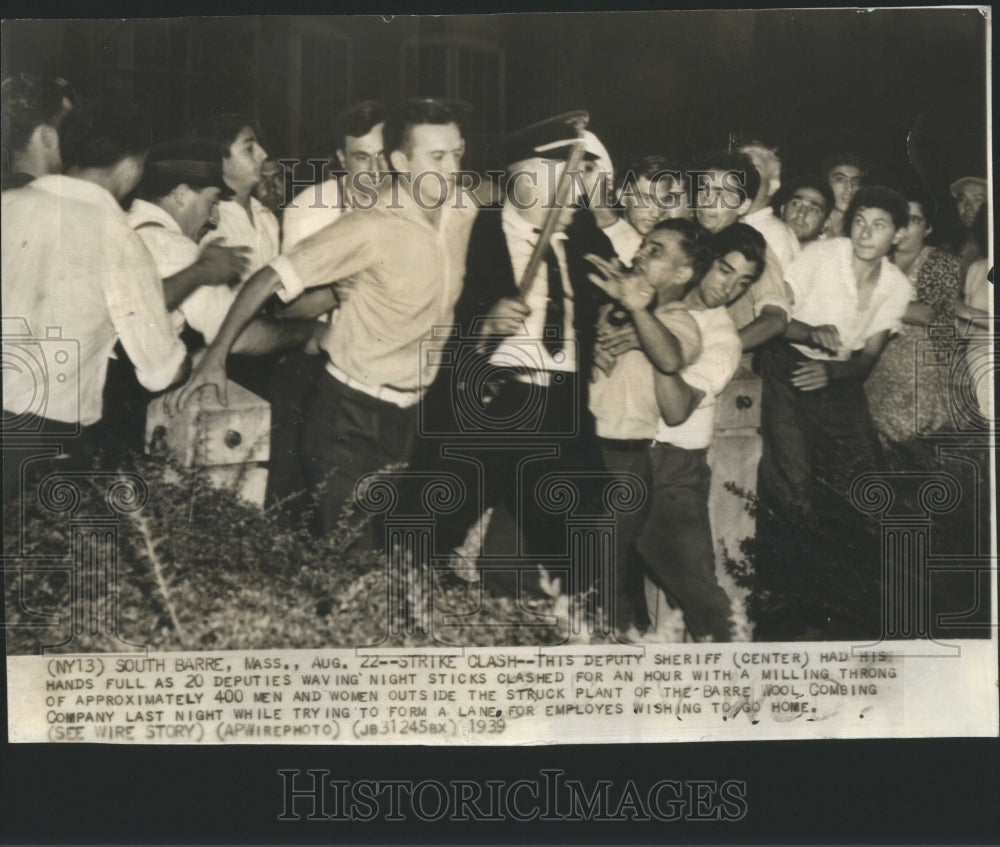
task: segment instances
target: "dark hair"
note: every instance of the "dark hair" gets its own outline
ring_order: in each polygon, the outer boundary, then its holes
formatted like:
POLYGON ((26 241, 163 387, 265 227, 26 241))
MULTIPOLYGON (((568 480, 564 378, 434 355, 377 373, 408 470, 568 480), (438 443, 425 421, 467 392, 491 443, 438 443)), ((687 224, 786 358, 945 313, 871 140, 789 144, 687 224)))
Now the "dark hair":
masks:
POLYGON ((680 238, 680 245, 691 265, 693 270, 693 274, 690 282, 695 283, 700 280, 711 264, 713 257, 708 235, 695 221, 682 218, 660 220, 653 228, 652 232, 663 231, 676 232, 680 238))
POLYGON ((24 149, 36 128, 42 124, 57 128, 68 111, 64 101, 69 100, 71 104, 75 101, 72 89, 65 80, 38 76, 33 74, 18 73, 4 80, 0 88, 3 145, 7 151, 17 152, 24 149))
POLYGON ((847 152, 842 152, 829 155, 823 159, 821 166, 821 171, 825 178, 829 179, 830 172, 835 169, 838 165, 850 165, 858 168, 862 177, 867 176, 869 171, 867 163, 859 156, 855 154, 847 152))
POLYGON ((907 226, 909 222, 909 206, 906 197, 894 188, 878 185, 862 187, 854 195, 844 216, 842 234, 849 237, 851 229, 851 223, 858 212, 864 209, 876 208, 887 212, 892 218, 895 228, 899 229, 907 226))
POLYGON ((825 204, 825 212, 832 210, 835 204, 835 199, 828 180, 820 175, 810 174, 795 177, 783 184, 773 199, 772 208, 780 217, 780 208, 790 201, 796 192, 803 188, 809 188, 820 193, 825 204))
POLYGON ((383 131, 385 157, 389 159, 391 153, 398 150, 407 151, 412 128, 419 125, 430 124, 436 125, 461 124, 457 104, 447 103, 441 100, 430 98, 412 98, 396 104, 387 114, 383 131))
POLYGON ((758 280, 764 271, 766 262, 766 242, 762 234, 749 225, 741 223, 735 223, 710 236, 708 244, 713 261, 723 257, 734 251, 740 253, 747 261, 754 262, 756 269, 751 282, 758 280))
POLYGON ((713 170, 738 173, 742 175, 741 183, 746 194, 745 199, 752 199, 756 197, 761 187, 761 176, 749 155, 742 153, 733 153, 723 150, 700 155, 695 158, 694 167, 695 171, 704 171, 713 170))
POLYGON ((129 156, 142 156, 150 149, 152 134, 151 125, 143 113, 133 104, 111 98, 95 98, 74 108, 65 117, 60 128, 60 147, 64 168, 109 168, 129 156))
POLYGON ((195 138, 200 138, 212 142, 217 146, 222 157, 227 159, 231 153, 231 147, 243 129, 249 127, 259 138, 261 134, 259 125, 255 119, 247 114, 234 112, 212 114, 203 118, 191 127, 190 135, 195 138))
POLYGON ((627 180, 630 176, 633 184, 641 178, 651 179, 658 174, 671 169, 667 159, 660 155, 629 156, 623 159, 616 165, 615 174, 615 187, 619 192, 625 185, 627 180))
POLYGON ((211 141, 200 139, 180 139, 159 143, 153 147, 147 159, 139 189, 139 196, 146 200, 157 200, 167 195, 179 185, 185 185, 196 191, 210 187, 219 187, 223 195, 230 193, 223 182, 221 157, 215 144, 211 141))
POLYGON ((386 121, 386 109, 377 101, 367 100, 358 103, 340 112, 335 119, 333 127, 333 141, 336 149, 342 149, 346 141, 347 136, 360 137, 370 132, 375 125, 386 121))
POLYGON ((911 186, 903 193, 908 203, 916 203, 920 206, 925 220, 928 226, 932 226, 937 216, 938 205, 930 193, 920 186, 911 186))

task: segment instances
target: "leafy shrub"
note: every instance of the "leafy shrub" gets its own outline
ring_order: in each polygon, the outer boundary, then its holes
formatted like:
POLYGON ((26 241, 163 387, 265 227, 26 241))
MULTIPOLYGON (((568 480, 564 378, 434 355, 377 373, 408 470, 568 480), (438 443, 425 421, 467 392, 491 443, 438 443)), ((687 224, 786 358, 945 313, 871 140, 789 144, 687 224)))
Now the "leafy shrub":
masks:
MULTIPOLYGON (((528 611, 445 570, 421 581, 411 567, 398 576, 390 574, 383 555, 356 551, 353 543, 363 529, 347 510, 338 530, 321 538, 310 532, 313 511, 306 502, 286 502, 265 512, 241 500, 232 490, 214 488, 202 473, 146 456, 131 457, 132 467, 148 485, 149 498, 143 507, 118 519, 118 578, 116 591, 99 601, 101 616, 107 603, 117 604, 118 639, 157 650, 177 650, 469 645, 561 643, 570 637, 566 626, 552 628, 552 620, 565 621, 571 605, 565 596, 539 600, 528 611)), ((36 484, 22 497, 24 554, 36 559, 18 558, 24 571, 8 573, 5 587, 8 653, 35 653, 66 638, 72 623, 70 577, 72 563, 70 517, 51 513, 40 503, 36 484), (43 570, 37 556, 49 557, 43 570)), ((115 635, 86 629, 64 648, 74 652, 124 649, 115 635)), ((84 477, 79 515, 101 512, 108 480, 84 477)), ((5 504, 4 526, 16 526, 19 519, 17 504, 5 504)), ((81 621, 89 612, 79 597, 74 610, 81 621)))

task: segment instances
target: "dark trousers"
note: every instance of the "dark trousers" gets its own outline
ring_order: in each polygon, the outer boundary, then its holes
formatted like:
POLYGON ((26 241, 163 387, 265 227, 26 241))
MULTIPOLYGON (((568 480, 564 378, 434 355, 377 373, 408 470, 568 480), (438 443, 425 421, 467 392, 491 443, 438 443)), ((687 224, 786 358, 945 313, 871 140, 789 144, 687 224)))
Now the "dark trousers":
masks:
MULTIPOLYGON (((3 469, 3 499, 4 507, 17 503, 29 489, 47 475, 54 472, 83 472, 109 466, 101 452, 107 441, 107 431, 102 421, 90 426, 82 427, 29 414, 15 417, 4 412, 4 432, 0 435, 3 469)), ((15 526, 6 526, 4 535, 16 536, 15 526)))
MULTIPOLYGON (((305 466, 306 480, 316 495, 318 527, 324 533, 334 530, 342 518, 344 506, 354 498, 356 485, 361 477, 391 464, 406 462, 410 459, 416 434, 418 406, 402 408, 349 387, 324 371, 316 380, 314 390, 303 414, 302 449, 306 459, 305 466)), ((363 534, 359 541, 362 547, 371 547, 375 540, 370 534, 363 534)), ((366 515, 356 513, 355 520, 362 520, 366 515)))
POLYGON ((302 495, 306 488, 306 456, 303 442, 304 412, 316 385, 324 374, 325 357, 321 355, 309 355, 300 350, 287 352, 279 357, 270 375, 268 390, 271 408, 271 433, 269 466, 265 504, 267 508, 280 503, 293 512, 303 506, 302 495))
MULTIPOLYGON (((479 417, 467 416, 465 425, 446 435, 422 438, 418 467, 425 471, 441 470, 458 475, 467 491, 462 506, 436 521, 434 549, 441 556, 463 543, 468 530, 486 509, 495 508, 483 547, 489 559, 481 565, 492 574, 486 579, 491 588, 502 593, 517 596, 522 586, 528 593, 538 590, 539 572, 532 556, 568 557, 566 515, 548 507, 552 505, 543 485, 548 474, 565 472, 584 473, 603 469, 590 418, 582 410, 575 374, 564 374, 546 388, 513 380, 504 383, 479 417), (478 420, 480 425, 473 429, 468 420, 478 420)), ((580 510, 594 509, 594 485, 577 474, 571 483, 580 510)), ((472 403, 471 399, 432 390, 432 397, 448 397, 451 404, 472 403)))
POLYGON ((765 347, 758 358, 762 381, 762 411, 761 426, 763 450, 758 472, 758 493, 762 500, 775 507, 808 509, 814 484, 828 485, 845 497, 857 473, 878 469, 881 464, 881 449, 862 381, 837 381, 820 390, 803 392, 791 385, 791 378, 798 365, 811 360, 783 340, 775 340, 765 347))
POLYGON ((651 450, 652 476, 653 482, 650 511, 636 546, 652 577, 682 609, 687 629, 698 639, 709 637, 718 643, 731 640, 731 601, 717 581, 708 503, 711 474, 707 461, 707 450, 688 450, 659 442, 651 450))
POLYGON ((613 563, 615 603, 613 624, 618 631, 625 632, 632 626, 643 632, 650 624, 644 589, 644 567, 635 547, 649 514, 653 481, 649 442, 642 443, 618 442, 612 439, 601 439, 599 443, 604 465, 609 472, 635 474, 645 483, 647 492, 644 505, 637 511, 615 513, 615 546, 613 563))

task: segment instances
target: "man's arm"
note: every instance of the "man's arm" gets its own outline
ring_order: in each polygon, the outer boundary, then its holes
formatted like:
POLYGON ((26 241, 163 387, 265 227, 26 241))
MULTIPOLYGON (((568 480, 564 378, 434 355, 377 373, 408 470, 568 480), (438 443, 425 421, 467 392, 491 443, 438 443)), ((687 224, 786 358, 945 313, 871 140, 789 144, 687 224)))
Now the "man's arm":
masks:
MULTIPOLYGON (((271 320, 264 318, 257 318, 247 325, 234 343, 230 352, 247 355, 261 355, 286 349, 303 346, 316 332, 316 321, 305 319, 271 320)), ((328 328, 328 324, 322 324, 323 328, 328 328)))
POLYGON ((889 331, 885 330, 868 338, 864 347, 852 354, 851 358, 845 361, 812 361, 801 364, 793 373, 791 381, 792 385, 802 391, 817 390, 825 387, 832 381, 852 380, 862 382, 866 380, 877 363, 890 337, 889 331))
POLYGON ((786 332, 789 323, 787 314, 784 309, 776 306, 766 305, 761 308, 760 314, 750 323, 740 329, 738 333, 743 350, 748 351, 786 332))
POLYGON ((339 299, 332 286, 323 286, 305 292, 293 301, 283 305, 277 298, 272 311, 275 318, 282 321, 297 318, 315 318, 330 311, 338 306, 339 299))
POLYGON ((253 275, 239 292, 215 338, 184 388, 167 399, 168 413, 181 410, 190 398, 209 385, 214 387, 220 404, 226 405, 226 384, 225 361, 236 339, 272 294, 282 291, 282 299, 290 300, 300 295, 303 290, 354 276, 373 264, 376 260, 371 241, 370 215, 346 215, 305 239, 285 254, 253 275), (285 278, 273 267, 280 262, 285 278))
POLYGON ((179 391, 166 398, 166 409, 171 415, 183 409, 188 400, 207 386, 213 386, 220 404, 227 405, 225 361, 236 339, 270 296, 281 287, 281 279, 276 271, 269 264, 253 275, 240 291, 227 314, 217 335, 196 367, 188 383, 179 391))
POLYGON ((688 420, 705 396, 705 392, 700 389, 693 388, 677 374, 655 373, 654 378, 654 386, 656 398, 662 418, 668 426, 678 426, 688 420))
MULTIPOLYGON (((647 357, 657 370, 663 373, 675 373, 687 365, 692 357, 675 334, 648 310, 654 296, 654 290, 634 275, 624 273, 620 265, 609 262, 594 254, 588 254, 584 257, 602 272, 603 277, 592 273, 587 277, 611 297, 621 302, 630 313, 640 345, 647 357)), ((692 320, 693 334, 697 334, 697 329, 692 320)), ((616 349, 610 349, 611 353, 616 353, 616 349)))
POLYGON ((163 280, 164 300, 168 311, 174 311, 194 291, 201 286, 230 284, 239 280, 249 261, 249 249, 225 247, 213 242, 206 245, 197 260, 190 266, 163 280))
POLYGON ((784 333, 784 337, 791 342, 808 345, 836 355, 841 345, 839 330, 833 325, 813 326, 793 318, 789 321, 784 333))

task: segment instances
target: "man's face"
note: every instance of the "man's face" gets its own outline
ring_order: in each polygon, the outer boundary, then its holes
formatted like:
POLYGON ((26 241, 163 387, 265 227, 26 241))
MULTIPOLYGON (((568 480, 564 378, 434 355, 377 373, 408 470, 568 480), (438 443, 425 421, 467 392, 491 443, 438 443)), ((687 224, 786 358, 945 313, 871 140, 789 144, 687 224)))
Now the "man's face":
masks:
POLYGON ((284 202, 284 169, 278 162, 266 161, 262 167, 260 181, 254 190, 254 194, 260 202, 273 211, 277 211, 284 202))
POLYGON ((749 208, 754 199, 745 196, 739 181, 739 175, 717 170, 712 170, 699 177, 698 201, 695 212, 696 219, 701 226, 712 233, 718 232, 736 222, 749 208))
POLYGON ((908 253, 916 253, 924 246, 925 240, 931 229, 923 211, 921 204, 916 202, 908 203, 910 216, 907 226, 901 230, 902 234, 898 242, 899 249, 908 253))
POLYGON ((781 218, 793 231, 800 243, 806 243, 818 237, 828 214, 826 202, 822 193, 816 189, 803 187, 796 190, 791 197, 781 208, 781 218))
POLYGON ((218 207, 220 196, 220 189, 216 186, 198 189, 182 186, 183 191, 178 206, 178 223, 183 233, 190 238, 197 241, 204 232, 218 225, 218 207))
POLYGON ((756 262, 749 260, 738 251, 733 251, 714 260, 708 271, 699 283, 699 290, 703 301, 709 309, 727 305, 742 296, 753 282, 757 269, 756 262))
POLYGON ((454 188, 455 174, 460 170, 465 144, 458 126, 451 124, 419 124, 410 128, 408 149, 393 152, 393 163, 397 171, 411 176, 411 189, 416 199, 426 208, 434 208, 444 203, 454 188))
POLYGON ((268 155, 261 146, 252 127, 244 127, 230 146, 229 155, 223 158, 223 173, 225 181, 230 188, 237 192, 250 190, 258 184, 262 175, 262 169, 268 155))
POLYGON ((639 177, 634 183, 623 187, 621 198, 625 219, 640 235, 647 236, 656 224, 663 216, 665 207, 670 203, 668 191, 671 180, 660 178, 654 185, 649 178, 639 177))
POLYGON ((906 229, 897 229, 889 212, 878 208, 859 209, 851 222, 850 233, 854 254, 858 259, 866 261, 876 261, 887 255, 895 243, 902 239, 906 229))
MULTIPOLYGON (((557 193, 558 186, 567 165, 565 161, 536 157, 511 164, 508 169, 508 188, 509 200, 524 218, 538 227, 543 226, 557 193)), ((584 200, 583 193, 587 189, 576 180, 570 180, 569 188, 557 220, 557 230, 564 230, 572 221, 578 207, 584 200)))
POLYGON ((967 228, 971 228, 978 212, 987 199, 987 192, 982 186, 975 184, 966 184, 956 197, 956 206, 962 224, 967 228))
POLYGON ((348 184, 353 184, 354 180, 370 185, 376 181, 372 175, 387 170, 383 147, 383 122, 375 124, 366 134, 357 137, 349 135, 345 136, 343 149, 337 149, 338 160, 348 176, 348 184))
POLYGON ((669 230, 654 230, 645 236, 632 264, 634 274, 643 276, 660 297, 662 301, 675 299, 691 275, 692 270, 690 260, 682 248, 682 239, 679 233, 669 230))
POLYGON ((862 184, 862 172, 857 166, 846 164, 835 165, 828 175, 828 180, 834 195, 836 209, 842 212, 847 210, 854 195, 862 184))

